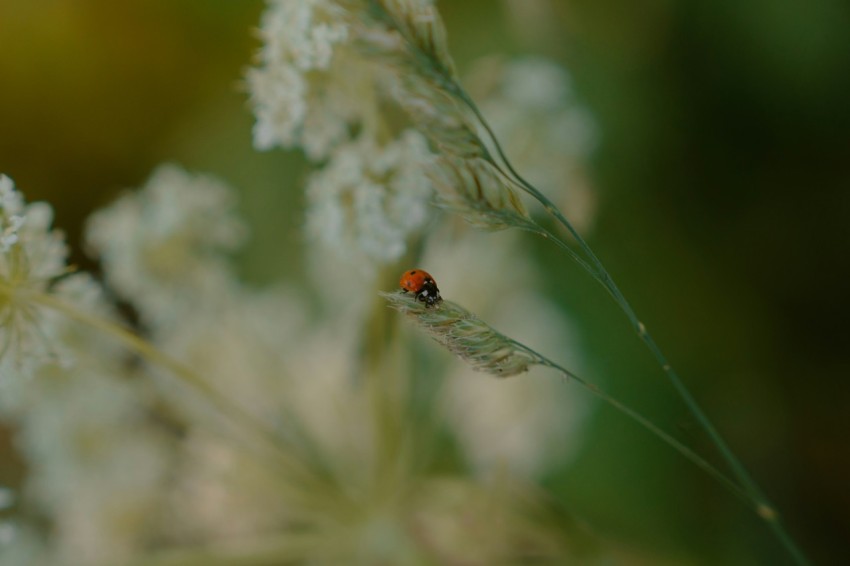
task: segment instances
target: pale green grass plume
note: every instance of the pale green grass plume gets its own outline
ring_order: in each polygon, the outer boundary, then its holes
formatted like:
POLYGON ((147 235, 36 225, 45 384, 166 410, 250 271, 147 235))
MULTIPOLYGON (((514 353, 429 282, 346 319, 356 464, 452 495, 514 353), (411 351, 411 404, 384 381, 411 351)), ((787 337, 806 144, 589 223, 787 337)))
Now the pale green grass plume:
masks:
POLYGON ((499 377, 510 377, 526 372, 531 366, 543 363, 543 359, 516 342, 498 332, 482 321, 472 313, 453 302, 444 300, 433 307, 426 307, 410 293, 397 292, 380 294, 389 301, 391 307, 407 316, 424 330, 434 339, 477 370, 499 377))

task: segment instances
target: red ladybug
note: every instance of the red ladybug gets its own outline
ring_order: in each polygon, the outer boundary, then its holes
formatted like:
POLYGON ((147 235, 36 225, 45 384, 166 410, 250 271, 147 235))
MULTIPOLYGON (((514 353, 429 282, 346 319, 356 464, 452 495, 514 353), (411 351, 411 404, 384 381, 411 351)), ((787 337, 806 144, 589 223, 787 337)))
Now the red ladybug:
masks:
POLYGON ((425 307, 431 307, 442 301, 440 294, 435 281, 431 275, 425 271, 420 269, 413 269, 405 272, 400 279, 400 285, 404 292, 410 292, 414 294, 416 299, 425 303, 425 307))

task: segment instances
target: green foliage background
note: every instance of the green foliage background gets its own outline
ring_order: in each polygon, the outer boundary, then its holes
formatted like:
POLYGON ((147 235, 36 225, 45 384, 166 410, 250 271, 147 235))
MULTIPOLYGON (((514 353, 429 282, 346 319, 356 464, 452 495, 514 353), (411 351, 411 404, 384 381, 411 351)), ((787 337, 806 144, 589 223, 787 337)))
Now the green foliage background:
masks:
MULTIPOLYGON (((850 302, 841 268, 850 256, 850 7, 839 0, 670 1, 527 1, 552 6, 558 18, 519 15, 493 0, 441 1, 459 68, 481 55, 535 53, 558 59, 573 72, 577 94, 596 113, 602 140, 590 172, 601 204, 590 242, 705 409, 782 512, 790 530, 817 564, 840 564, 850 538, 850 329, 850 302)), ((217 174, 242 190, 243 210, 255 226, 254 243, 241 259, 246 277, 262 283, 280 276, 303 281, 301 237, 303 162, 297 154, 254 152, 250 142, 251 117, 241 79, 259 44, 254 34, 264 4, 258 0, 200 0, 112 2, 108 0, 0 0, 0 170, 12 177, 30 200, 50 200, 75 249, 74 262, 91 268, 78 243, 84 217, 122 189, 140 185, 155 165, 165 160, 217 174)), ((594 417, 579 462, 548 481, 565 507, 587 525, 624 564, 780 564, 787 560, 761 523, 743 506, 680 457, 618 415, 602 407, 594 417)), ((543 242, 527 241, 548 273, 546 292, 579 321, 593 378, 709 455, 715 455, 613 303, 587 276, 543 242)), ((24 472, 8 432, 0 430, 0 483, 14 485, 24 472)))

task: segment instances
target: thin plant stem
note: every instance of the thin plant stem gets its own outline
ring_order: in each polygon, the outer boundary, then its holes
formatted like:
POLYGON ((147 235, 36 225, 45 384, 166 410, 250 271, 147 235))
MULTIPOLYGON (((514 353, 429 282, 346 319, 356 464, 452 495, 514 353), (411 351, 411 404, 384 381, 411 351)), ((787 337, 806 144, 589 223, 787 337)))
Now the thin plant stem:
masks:
MULTIPOLYGON (((473 100, 442 63, 421 48, 399 23, 375 0, 370 0, 370 7, 400 33, 424 72, 436 80, 439 85, 466 105, 486 132, 509 174, 505 172, 485 147, 483 156, 507 179, 534 198, 565 228, 578 244, 588 261, 578 261, 578 256, 572 251, 567 252, 608 291, 629 320, 638 335, 648 348, 682 400, 715 445, 739 482, 755 501, 759 502, 756 512, 768 524, 790 554, 799 565, 809 563, 779 521, 777 512, 694 399, 619 289, 610 274, 583 238, 552 201, 519 174, 508 159, 491 127, 473 100)), ((554 241, 559 241, 543 229, 536 232, 554 241)), ((559 242, 559 246, 566 250, 566 244, 559 242)))
MULTIPOLYGON (((764 520, 798 564, 808 564, 808 561, 779 521, 778 513, 695 400, 620 290, 607 270, 589 245, 552 201, 519 174, 508 159, 491 127, 469 95, 455 82, 453 91, 469 108, 487 133, 504 165, 511 174, 507 175, 490 154, 485 156, 505 177, 534 198, 570 233, 590 263, 579 262, 582 267, 608 291, 629 320, 637 334, 647 347, 689 410, 709 436, 742 486, 758 504, 755 511, 764 520)), ((559 240, 546 232, 547 239, 559 240)), ((560 247, 566 247, 563 242, 559 242, 560 247)))
POLYGON ((687 459, 706 472, 750 507, 757 510, 760 503, 732 480, 691 449, 635 410, 604 391, 594 384, 584 379, 523 344, 508 338, 513 345, 535 357, 537 364, 554 370, 561 374, 566 381, 573 381, 618 411, 634 421, 674 449, 687 459))

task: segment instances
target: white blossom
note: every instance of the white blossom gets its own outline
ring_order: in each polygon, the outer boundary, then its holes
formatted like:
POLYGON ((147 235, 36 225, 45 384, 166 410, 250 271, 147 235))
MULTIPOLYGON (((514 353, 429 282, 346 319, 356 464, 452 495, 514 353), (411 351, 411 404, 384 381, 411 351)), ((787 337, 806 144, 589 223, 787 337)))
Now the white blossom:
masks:
POLYGON ((330 251, 335 259, 358 269, 371 270, 374 265, 389 263, 399 258, 405 251, 408 237, 423 226, 428 217, 429 200, 432 193, 430 181, 425 174, 425 167, 430 159, 425 140, 417 133, 409 131, 399 139, 381 148, 365 138, 343 146, 334 152, 327 166, 313 174, 308 182, 307 193, 308 202, 307 233, 330 251))
POLYGON ((436 134, 441 144, 469 146, 470 130, 439 86, 434 84, 431 75, 437 66, 441 73, 453 73, 441 19, 431 0, 383 0, 373 3, 362 0, 272 0, 264 16, 261 31, 263 42, 259 65, 248 72, 247 81, 255 114, 254 143, 258 149, 301 147, 312 161, 324 160, 336 147, 357 137, 386 137, 387 123, 382 110, 392 99, 407 110, 429 135, 436 134))
POLYGON ((5 175, 0 174, 0 253, 8 252, 12 245, 14 245, 19 239, 18 233, 24 223, 24 203, 22 195, 15 190, 13 181, 5 175))
POLYGON ((108 367, 97 368, 84 362, 69 370, 55 367, 43 370, 28 384, 34 394, 30 396, 26 412, 18 414, 19 442, 22 453, 32 465, 26 486, 24 503, 35 506, 50 517, 53 532, 48 546, 57 563, 115 564, 123 562, 141 549, 150 533, 161 487, 166 476, 169 449, 162 432, 149 421, 150 382, 116 378, 118 367, 112 366, 112 372, 103 373, 108 367))
MULTIPOLYGON (((350 380, 357 348, 361 319, 336 316, 332 324, 317 322, 305 306, 305 301, 292 291, 282 286, 262 291, 244 289, 217 297, 215 303, 205 304, 162 339, 163 349, 190 367, 235 405, 249 412, 268 428, 286 430, 287 419, 296 423, 328 454, 335 454, 331 461, 362 460, 367 456, 355 438, 368 436, 362 429, 367 408, 350 380)), ((190 397, 175 397, 178 408, 201 433, 212 424, 203 410, 190 397)), ((215 459, 235 457, 228 448, 204 449, 208 455, 215 450, 215 459)), ((270 510, 270 515, 279 516, 276 511, 270 510)), ((225 529, 232 532, 232 524, 225 529)))
POLYGON ((0 176, 0 233, 2 237, 0 248, 0 386, 11 375, 28 375, 41 364, 57 357, 58 353, 51 338, 55 329, 50 322, 50 315, 36 300, 38 295, 45 292, 52 281, 68 272, 66 263, 67 251, 62 233, 52 229, 53 212, 49 205, 42 203, 27 204, 8 177, 0 176))
POLYGON ((4 253, 9 251, 10 247, 18 241, 18 233, 24 222, 23 212, 24 208, 23 197, 14 189, 14 184, 10 178, 0 173, 0 252, 4 253))
POLYGON ((225 443, 197 426, 187 434, 178 457, 170 471, 173 479, 164 494, 161 528, 175 540, 213 541, 220 545, 235 545, 263 534, 280 531, 291 516, 291 511, 279 488, 281 478, 275 469, 235 443, 225 443))
POLYGON ((192 175, 173 165, 165 165, 156 170, 142 190, 122 197, 90 218, 86 234, 90 249, 101 258, 106 280, 114 291, 137 308, 145 321, 156 326, 167 326, 174 323, 193 304, 226 291, 232 277, 225 254, 238 248, 245 239, 246 227, 234 214, 235 198, 232 190, 220 181, 210 176, 192 175))
POLYGON ((371 73, 349 44, 350 37, 347 11, 332 0, 274 0, 263 17, 261 34, 264 44, 260 54, 261 64, 248 72, 247 79, 257 120, 254 129, 254 144, 259 149, 269 149, 277 145, 286 148, 302 146, 311 159, 322 159, 338 144, 348 139, 349 129, 363 120, 363 116, 369 113, 371 73))
MULTIPOLYGON (((374 325, 364 326, 363 312, 314 308, 300 294, 282 285, 258 291, 240 282, 226 258, 244 243, 246 228, 236 215, 233 192, 218 180, 163 165, 138 192, 128 193, 89 219, 87 245, 100 257, 107 288, 139 313, 142 331, 137 336, 111 324, 116 318, 101 287, 86 275, 68 275, 62 237, 50 230, 51 212, 45 204, 26 205, 10 180, 0 176, 0 350, 33 358, 37 336, 54 351, 74 351, 73 363, 38 363, 29 380, 0 381, 0 417, 12 423, 30 471, 14 503, 44 520, 35 529, 25 521, 0 524, 0 562, 70 566, 170 562, 169 550, 194 563, 216 554, 252 562, 279 558, 267 548, 282 548, 281 561, 322 564, 451 562, 510 563, 557 554, 558 536, 539 528, 523 504, 526 495, 485 486, 477 477, 431 470, 428 455, 439 447, 436 432, 420 425, 410 408, 444 417, 439 430, 456 440, 463 459, 481 474, 502 467, 524 482, 561 462, 577 444, 582 408, 557 379, 484 379, 454 365, 434 402, 416 398, 410 360, 381 333, 388 317, 372 312, 374 325), (44 295, 56 301, 48 312, 30 298, 44 295)), ((438 225, 428 214, 434 189, 425 171, 434 158, 427 141, 459 158, 481 157, 481 143, 456 99, 443 88, 454 73, 440 19, 432 0, 272 0, 262 22, 260 63, 247 77, 256 116, 254 143, 258 149, 299 147, 321 167, 308 178, 306 227, 319 265, 334 268, 319 279, 350 302, 367 306, 376 289, 356 286, 357 275, 374 284, 382 267, 401 259, 418 236, 444 293, 544 351, 572 352, 569 327, 548 302, 534 297, 535 268, 516 246, 515 236, 457 235, 455 224, 438 225), (419 132, 396 122, 386 105, 407 109, 419 132)), ((568 90, 558 74, 533 69, 500 82, 496 98, 540 117, 560 116, 568 90), (541 88, 526 92, 518 82, 536 81, 541 88)))
POLYGON ((112 315, 99 286, 86 274, 80 272, 62 280, 48 290, 58 306, 44 313, 52 348, 69 353, 70 364, 45 363, 38 366, 27 380, 12 380, 0 386, 0 418, 15 425, 19 452, 28 462, 29 472, 17 504, 49 518, 52 536, 41 541, 26 527, 7 549, 10 556, 30 558, 24 563, 105 565, 119 563, 138 552, 147 539, 170 450, 162 430, 150 418, 153 382, 137 379, 127 364, 126 353, 110 335, 73 320, 72 311, 109 321, 112 315))
MULTIPOLYGON (((299 296, 282 287, 258 292, 246 289, 202 308, 162 341, 173 357, 183 360, 235 406, 248 413, 266 429, 297 440, 297 447, 312 446, 345 480, 346 485, 359 485, 373 453, 368 446, 370 419, 363 391, 351 378, 358 344, 358 327, 338 318, 330 325, 313 319, 299 296)), ((251 429, 243 440, 222 442, 220 415, 207 413, 191 396, 170 394, 187 425, 187 437, 179 458, 174 483, 168 488, 167 528, 178 536, 229 544, 265 533, 286 533, 287 523, 307 520, 301 499, 311 499, 311 493, 300 490, 294 499, 286 474, 281 472, 274 459, 252 450, 251 429)), ((233 423, 237 440, 247 431, 233 423)), ((291 456, 305 458, 305 452, 286 451, 291 456)))
POLYGON ((332 0, 271 0, 269 9, 263 16, 261 34, 264 44, 262 53, 265 60, 286 60, 302 71, 317 69, 325 69, 329 66, 333 53, 334 45, 345 41, 348 36, 348 26, 344 19, 344 9, 332 0))

